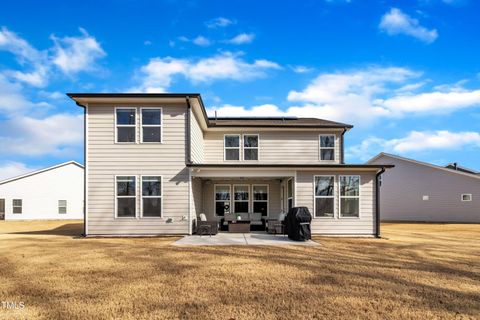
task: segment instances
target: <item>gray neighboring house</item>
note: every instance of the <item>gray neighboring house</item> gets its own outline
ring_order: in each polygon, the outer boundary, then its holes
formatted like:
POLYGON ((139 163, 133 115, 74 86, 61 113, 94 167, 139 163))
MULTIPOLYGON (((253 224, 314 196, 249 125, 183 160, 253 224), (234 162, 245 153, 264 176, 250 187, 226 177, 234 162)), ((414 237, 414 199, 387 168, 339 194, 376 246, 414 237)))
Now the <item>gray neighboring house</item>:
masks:
POLYGON ((378 176, 391 166, 344 163, 344 135, 353 126, 321 119, 284 117, 208 118, 200 94, 142 94, 74 93, 68 95, 85 111, 85 177, 86 195, 85 235, 97 236, 114 235, 130 236, 141 235, 191 234, 196 220, 203 213, 211 221, 230 228, 236 215, 256 223, 278 218, 292 207, 305 205, 313 215, 312 230, 313 234, 378 236, 380 232, 377 205, 378 176))
POLYGON ((475 170, 467 169, 452 163, 444 167, 385 153, 381 153, 370 160, 366 164, 391 164, 395 165, 394 169, 388 170, 382 177, 380 191, 381 221, 414 221, 439 222, 480 223, 480 177, 475 170))

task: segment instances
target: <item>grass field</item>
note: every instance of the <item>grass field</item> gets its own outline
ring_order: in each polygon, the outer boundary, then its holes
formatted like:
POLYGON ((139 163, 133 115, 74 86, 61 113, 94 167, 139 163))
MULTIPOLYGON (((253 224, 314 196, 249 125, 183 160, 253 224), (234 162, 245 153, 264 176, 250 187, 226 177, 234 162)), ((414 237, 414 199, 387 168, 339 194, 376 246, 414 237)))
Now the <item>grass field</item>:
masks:
POLYGON ((174 247, 169 245, 176 238, 137 238, 133 239, 111 238, 107 239, 81 238, 82 224, 71 222, 0 222, 0 301, 25 302, 25 309, 13 310, 0 307, 0 319, 28 318, 59 319, 154 319, 375 319, 480 319, 480 225, 404 224, 382 224, 383 239, 357 238, 315 238, 322 246, 315 247, 174 247))

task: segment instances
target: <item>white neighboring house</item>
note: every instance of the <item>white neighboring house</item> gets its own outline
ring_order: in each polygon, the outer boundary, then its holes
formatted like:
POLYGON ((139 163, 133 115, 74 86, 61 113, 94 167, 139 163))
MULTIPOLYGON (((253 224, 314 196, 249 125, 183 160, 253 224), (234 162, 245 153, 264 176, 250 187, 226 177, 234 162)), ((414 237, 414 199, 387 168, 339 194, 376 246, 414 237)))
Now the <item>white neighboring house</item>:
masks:
POLYGON ((381 153, 368 161, 367 164, 394 164, 394 168, 384 173, 381 180, 380 205, 382 221, 415 221, 438 222, 480 223, 480 176, 472 170, 468 170, 455 164, 450 164, 445 167, 435 165, 385 153, 381 153))
POLYGON ((0 220, 52 220, 75 219, 83 219, 84 215, 83 201, 84 197, 84 167, 80 164, 74 161, 71 161, 12 178, 0 181, 0 220))

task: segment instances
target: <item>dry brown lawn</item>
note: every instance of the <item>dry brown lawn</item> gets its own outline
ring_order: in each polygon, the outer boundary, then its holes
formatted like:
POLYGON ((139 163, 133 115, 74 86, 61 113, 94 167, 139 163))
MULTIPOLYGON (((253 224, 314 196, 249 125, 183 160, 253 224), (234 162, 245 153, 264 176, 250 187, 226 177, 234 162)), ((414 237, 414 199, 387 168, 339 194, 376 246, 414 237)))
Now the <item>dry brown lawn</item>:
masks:
POLYGON ((480 225, 414 224, 386 224, 382 226, 384 239, 358 238, 315 238, 323 245, 318 247, 291 246, 287 247, 176 247, 168 245, 176 238, 81 238, 82 224, 69 222, 0 222, 0 301, 25 302, 25 308, 20 310, 4 309, 0 304, 0 319, 59 319, 303 319, 480 319, 480 225))

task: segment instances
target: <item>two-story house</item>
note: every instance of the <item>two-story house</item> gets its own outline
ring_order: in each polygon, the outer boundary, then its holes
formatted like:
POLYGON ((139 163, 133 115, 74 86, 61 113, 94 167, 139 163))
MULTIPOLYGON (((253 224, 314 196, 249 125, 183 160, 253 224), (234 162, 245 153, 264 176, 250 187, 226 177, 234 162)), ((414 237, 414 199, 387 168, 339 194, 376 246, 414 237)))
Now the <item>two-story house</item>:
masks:
POLYGON ((332 121, 310 118, 277 117, 229 118, 208 118, 200 94, 127 94, 73 93, 67 95, 85 110, 85 235, 146 235, 191 234, 195 219, 203 212, 210 220, 223 221, 226 214, 252 212, 261 213, 263 218, 273 218, 295 206, 307 206, 313 215, 312 233, 335 235, 379 235, 378 177, 389 165, 344 164, 344 134, 353 126, 332 121))

